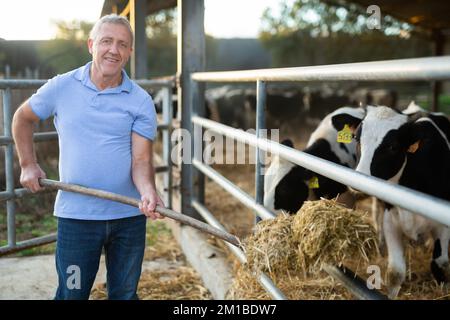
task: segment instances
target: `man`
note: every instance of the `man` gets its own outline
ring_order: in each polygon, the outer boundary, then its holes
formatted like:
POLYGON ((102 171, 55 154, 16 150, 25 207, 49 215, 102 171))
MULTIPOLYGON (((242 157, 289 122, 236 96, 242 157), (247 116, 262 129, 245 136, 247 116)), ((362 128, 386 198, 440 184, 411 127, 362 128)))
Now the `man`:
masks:
POLYGON ((131 55, 133 43, 132 29, 124 17, 110 15, 102 18, 93 26, 88 41, 88 48, 93 60, 82 67, 51 79, 16 111, 13 121, 13 134, 17 149, 21 168, 21 184, 33 192, 41 190, 38 179, 47 177, 37 163, 32 141, 34 123, 53 115, 55 126, 58 132, 60 153, 59 172, 61 181, 104 190, 141 199, 140 209, 111 201, 69 192, 59 191, 56 198, 54 214, 58 217, 58 226, 56 262, 59 283, 55 299, 88 299, 98 269, 101 253, 104 248, 107 271, 107 290, 110 299, 137 299, 136 289, 140 276, 145 245, 146 217, 153 219, 163 218, 155 211, 156 205, 164 206, 156 191, 152 161, 152 142, 155 137, 157 125, 154 104, 149 94, 131 81, 123 69, 131 55))

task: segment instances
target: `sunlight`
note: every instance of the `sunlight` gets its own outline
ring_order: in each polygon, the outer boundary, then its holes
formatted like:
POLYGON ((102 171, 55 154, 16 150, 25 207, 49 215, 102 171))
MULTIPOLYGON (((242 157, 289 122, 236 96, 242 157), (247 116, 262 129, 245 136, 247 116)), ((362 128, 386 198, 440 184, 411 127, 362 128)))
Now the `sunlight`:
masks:
POLYGON ((8 40, 38 40, 54 38, 56 32, 55 21, 62 20, 70 21, 75 19, 79 20, 94 21, 99 18, 104 0, 42 0, 38 1, 28 0, 15 0, 2 3, 2 12, 0 20, 0 38, 8 40))

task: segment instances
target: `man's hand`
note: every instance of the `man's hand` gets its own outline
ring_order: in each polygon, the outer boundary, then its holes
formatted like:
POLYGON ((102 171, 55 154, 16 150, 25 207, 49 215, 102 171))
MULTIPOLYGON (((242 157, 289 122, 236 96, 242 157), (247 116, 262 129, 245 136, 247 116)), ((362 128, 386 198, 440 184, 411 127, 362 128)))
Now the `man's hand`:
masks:
POLYGON ((159 219, 163 219, 165 217, 155 211, 157 205, 161 207, 165 207, 165 206, 163 202, 154 190, 153 190, 146 193, 141 196, 141 201, 139 204, 139 208, 142 213, 153 220, 159 219))
POLYGON ((40 167, 37 163, 34 163, 29 165, 22 167, 20 179, 20 183, 26 188, 30 190, 33 193, 37 192, 44 189, 44 188, 40 186, 38 178, 46 178, 46 174, 45 173, 40 167))

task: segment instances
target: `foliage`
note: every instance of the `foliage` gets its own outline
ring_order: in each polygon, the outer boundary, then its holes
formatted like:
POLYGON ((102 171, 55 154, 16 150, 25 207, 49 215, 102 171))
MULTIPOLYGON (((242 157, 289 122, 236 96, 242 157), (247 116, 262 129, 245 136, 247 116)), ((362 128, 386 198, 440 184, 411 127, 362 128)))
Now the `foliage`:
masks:
POLYGON ((381 29, 369 29, 367 25, 369 15, 361 11, 359 7, 349 4, 346 8, 316 0, 285 0, 280 3, 279 13, 268 9, 264 13, 260 38, 266 48, 271 52, 273 64, 277 67, 337 63, 414 57, 430 55, 431 49, 428 43, 423 39, 411 36, 415 30, 411 25, 398 21, 388 16, 382 16, 381 29))

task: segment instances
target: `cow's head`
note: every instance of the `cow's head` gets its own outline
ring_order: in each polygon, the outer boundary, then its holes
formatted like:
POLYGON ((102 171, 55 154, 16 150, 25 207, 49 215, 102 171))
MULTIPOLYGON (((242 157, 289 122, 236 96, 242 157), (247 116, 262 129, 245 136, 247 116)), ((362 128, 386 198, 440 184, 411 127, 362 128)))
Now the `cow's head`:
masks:
MULTIPOLYGON (((289 213, 294 214, 299 210, 302 205, 307 199, 309 194, 308 181, 313 175, 313 173, 282 158, 276 155, 272 158, 272 162, 266 174, 264 184, 265 193, 264 196, 264 206, 270 210, 277 211, 282 210, 289 213)), ((280 143, 292 148, 295 147, 294 146, 291 140, 287 139, 280 143)))
POLYGON ((394 109, 382 106, 376 107, 368 106, 366 110, 366 115, 362 121, 349 115, 337 115, 333 122, 338 128, 347 124, 354 132, 354 138, 358 143, 358 155, 356 171, 395 182, 397 182, 403 170, 407 160, 407 154, 416 152, 419 146, 419 143, 413 129, 414 124, 408 121, 408 116, 400 113, 394 109))

